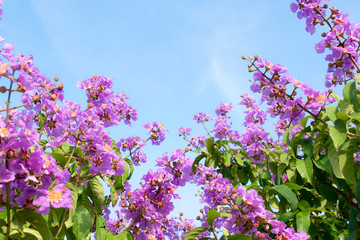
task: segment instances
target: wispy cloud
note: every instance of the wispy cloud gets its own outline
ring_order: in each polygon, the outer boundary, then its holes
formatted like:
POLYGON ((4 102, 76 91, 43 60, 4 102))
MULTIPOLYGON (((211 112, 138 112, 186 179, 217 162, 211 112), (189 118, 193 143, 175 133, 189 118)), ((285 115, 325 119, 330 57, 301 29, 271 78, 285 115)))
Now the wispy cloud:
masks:
POLYGON ((226 101, 232 102, 234 103, 239 101, 239 97, 241 92, 242 92, 240 88, 238 79, 234 79, 234 77, 227 74, 218 58, 214 57, 211 61, 211 80, 218 86, 220 90, 224 95, 224 97, 228 100, 226 101))

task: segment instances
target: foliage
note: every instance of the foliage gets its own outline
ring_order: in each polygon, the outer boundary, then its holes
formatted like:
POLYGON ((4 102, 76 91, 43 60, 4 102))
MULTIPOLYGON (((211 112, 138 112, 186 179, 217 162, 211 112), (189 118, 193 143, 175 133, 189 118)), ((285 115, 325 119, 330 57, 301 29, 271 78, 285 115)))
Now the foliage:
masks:
POLYGON ((94 235, 98 239, 204 239, 357 239, 360 231, 360 171, 359 167, 360 121, 360 79, 358 62, 360 38, 360 26, 350 21, 347 15, 318 1, 298 0, 290 6, 300 19, 306 18, 306 30, 314 35, 317 24, 330 27, 316 47, 317 53, 330 52, 325 59, 329 64, 326 87, 343 85, 342 98, 331 89, 324 92, 317 91, 290 76, 286 67, 255 56, 242 58, 249 62, 248 71, 254 73, 251 90, 261 95, 261 103, 266 103, 266 111, 248 94, 243 95, 240 104, 246 106, 244 128, 241 133, 232 129, 229 113, 233 108, 232 104, 221 103, 215 111, 215 118, 203 112, 195 115, 194 120, 203 125, 207 135, 190 136, 191 128, 179 127, 180 135, 189 143, 187 148, 173 150, 170 155, 166 153, 156 160, 158 169, 149 171, 143 176, 140 188, 133 190, 128 182, 134 171, 134 167, 146 161, 146 155, 141 149, 149 142, 158 146, 165 138, 166 130, 163 125, 155 122, 143 125, 150 135, 146 138, 132 136, 116 141, 110 138, 107 128, 123 123, 130 126, 137 118, 136 109, 129 105, 126 95, 113 92, 112 86, 113 80, 101 75, 95 76, 78 83, 78 87, 84 90, 87 97, 87 107, 63 99, 63 86, 56 77, 51 82, 32 63, 32 57, 13 54, 13 44, 5 42, 1 47, 0 78, 9 83, 9 87, 1 86, 0 91, 8 99, 0 109, 0 208, 0 239, 89 239, 94 235), (192 220, 168 217, 174 207, 172 200, 179 197, 175 191, 189 182, 202 186, 201 201, 207 204, 197 219, 201 225, 196 227, 192 220), (280 141, 274 141, 264 127, 268 116, 278 119, 275 129, 280 141), (116 219, 109 219, 109 206, 120 206, 116 219), (11 98, 18 93, 22 103, 11 107, 11 98), (104 193, 105 182, 110 188, 110 196, 104 193), (195 160, 187 157, 188 151, 196 154, 195 160), (214 127, 209 132, 207 125, 214 121, 214 127))

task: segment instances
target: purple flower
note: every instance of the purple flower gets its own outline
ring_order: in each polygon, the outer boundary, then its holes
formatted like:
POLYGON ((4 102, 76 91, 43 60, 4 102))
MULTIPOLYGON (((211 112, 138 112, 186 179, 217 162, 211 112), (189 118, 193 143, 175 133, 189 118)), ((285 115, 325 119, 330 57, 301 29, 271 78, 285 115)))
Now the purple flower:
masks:
POLYGON ((39 212, 43 214, 48 214, 50 206, 50 205, 55 208, 64 208, 71 209, 72 207, 72 201, 71 197, 72 193, 71 192, 68 188, 63 185, 58 185, 54 187, 51 191, 45 190, 39 190, 39 194, 41 194, 33 203, 35 206, 40 205, 38 209, 39 212))
POLYGON ((211 120, 211 115, 204 113, 200 112, 199 114, 194 115, 193 120, 196 120, 198 124, 199 123, 200 125, 200 123, 202 124, 206 122, 211 120))
POLYGON ((161 142, 165 140, 165 132, 169 132, 163 126, 163 124, 159 124, 155 121, 154 120, 153 124, 148 123, 143 126, 145 129, 149 130, 150 137, 148 138, 151 139, 153 145, 160 145, 161 142))

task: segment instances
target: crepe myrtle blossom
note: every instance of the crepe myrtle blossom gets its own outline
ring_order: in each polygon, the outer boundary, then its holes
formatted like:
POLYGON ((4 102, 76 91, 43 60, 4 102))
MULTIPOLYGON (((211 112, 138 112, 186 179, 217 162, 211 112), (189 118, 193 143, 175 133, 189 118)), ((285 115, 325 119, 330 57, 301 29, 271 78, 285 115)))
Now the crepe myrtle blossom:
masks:
POLYGON ((194 115, 193 120, 196 120, 198 124, 202 124, 211 120, 211 115, 201 112, 199 113, 194 115))
POLYGON ((189 146, 191 146, 195 148, 196 149, 200 148, 204 148, 205 147, 205 143, 206 137, 205 135, 196 135, 192 136, 192 137, 189 142, 189 146))
POLYGON ((145 141, 138 136, 129 136, 131 137, 121 139, 117 144, 117 147, 122 149, 123 153, 124 152, 128 150, 130 151, 130 152, 137 149, 137 148, 141 148, 145 146, 145 141))
POLYGON ((123 94, 118 93, 114 95, 114 91, 112 87, 113 83, 113 79, 110 79, 105 76, 101 75, 97 75, 82 81, 78 83, 78 87, 82 89, 86 90, 86 95, 88 98, 88 109, 95 108, 93 109, 102 121, 104 121, 105 127, 107 127, 115 125, 119 125, 122 120, 128 125, 131 125, 131 121, 137 121, 137 113, 136 109, 129 105, 128 102, 129 98, 123 93, 123 94))
POLYGON ((153 145, 160 145, 161 142, 165 140, 165 132, 167 132, 169 131, 164 128, 163 124, 160 124, 155 121, 154 120, 153 124, 148 123, 142 126, 149 131, 150 137, 149 137, 151 140, 153 145))
POLYGON ((217 108, 216 108, 215 112, 217 116, 226 116, 227 113, 233 109, 232 104, 230 103, 220 103, 219 107, 217 108))
POLYGON ((189 136, 191 132, 191 128, 184 127, 180 127, 178 130, 180 134, 179 133, 180 137, 182 135, 186 136, 189 136))
POLYGON ((267 102, 267 113, 269 113, 271 117, 278 117, 280 122, 286 119, 293 125, 297 125, 302 118, 304 117, 306 112, 314 116, 318 114, 325 104, 331 103, 335 100, 329 96, 332 90, 321 93, 310 88, 308 84, 304 84, 297 80, 296 80, 287 73, 287 68, 278 64, 274 64, 257 56, 253 57, 249 57, 247 60, 251 62, 249 69, 250 72, 255 72, 253 76, 253 83, 251 87, 252 91, 261 93, 261 102, 267 102))
POLYGON ((316 52, 320 54, 324 53, 327 48, 330 52, 324 59, 329 62, 328 67, 328 74, 326 76, 325 86, 329 88, 354 77, 354 72, 360 72, 360 69, 358 63, 359 53, 360 25, 349 20, 349 15, 334 7, 330 8, 320 0, 318 1, 313 1, 297 0, 296 3, 292 3, 290 6, 292 11, 297 14, 299 19, 306 18, 306 31, 312 34, 316 33, 316 25, 320 24, 329 26, 329 30, 320 35, 324 38, 315 45, 316 52))
POLYGON ((229 234, 250 234, 254 233, 256 239, 292 239, 297 240, 311 238, 305 232, 301 231, 296 233, 294 229, 287 227, 285 223, 275 219, 275 214, 265 208, 263 199, 253 189, 247 190, 242 186, 234 187, 227 178, 223 178, 221 174, 216 172, 213 168, 201 166, 199 166, 196 176, 195 184, 203 186, 203 192, 201 202, 206 204, 204 217, 200 218, 203 222, 202 226, 207 227, 207 222, 205 218, 207 212, 211 209, 216 209, 221 205, 222 211, 226 211, 230 215, 226 216, 220 216, 214 220, 214 226, 219 228, 223 226, 228 230, 229 234))
POLYGON ((43 214, 48 214, 50 210, 50 205, 54 208, 64 208, 71 209, 72 207, 71 191, 66 187, 64 185, 60 184, 61 185, 57 185, 50 190, 39 190, 38 193, 38 198, 32 203, 36 206, 39 206, 38 211, 43 214))

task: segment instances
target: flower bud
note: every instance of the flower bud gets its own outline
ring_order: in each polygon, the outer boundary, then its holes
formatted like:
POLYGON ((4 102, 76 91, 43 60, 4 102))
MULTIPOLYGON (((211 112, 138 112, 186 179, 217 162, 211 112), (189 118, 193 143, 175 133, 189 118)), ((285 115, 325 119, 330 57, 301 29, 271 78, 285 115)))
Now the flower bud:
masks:
POLYGON ((59 77, 57 76, 55 76, 54 79, 55 82, 59 81, 59 77))
POLYGON ((58 95, 56 93, 52 93, 54 94, 51 94, 51 98, 54 102, 55 101, 58 99, 58 95))
POLYGON ((58 86, 58 89, 63 89, 64 88, 64 84, 62 83, 61 82, 58 86))
POLYGON ((4 93, 8 90, 7 89, 5 86, 0 86, 0 93, 4 93))

